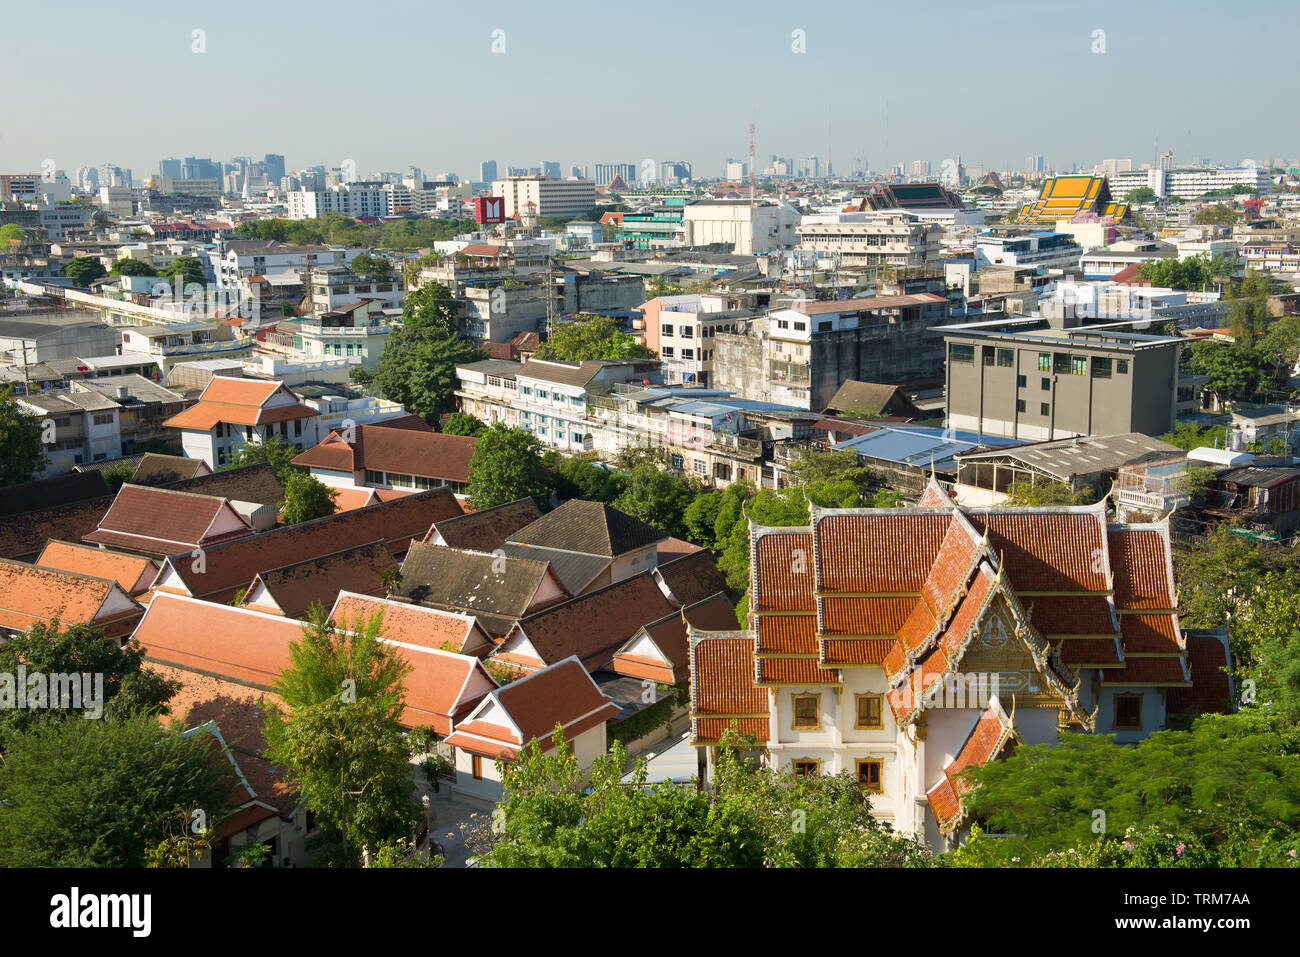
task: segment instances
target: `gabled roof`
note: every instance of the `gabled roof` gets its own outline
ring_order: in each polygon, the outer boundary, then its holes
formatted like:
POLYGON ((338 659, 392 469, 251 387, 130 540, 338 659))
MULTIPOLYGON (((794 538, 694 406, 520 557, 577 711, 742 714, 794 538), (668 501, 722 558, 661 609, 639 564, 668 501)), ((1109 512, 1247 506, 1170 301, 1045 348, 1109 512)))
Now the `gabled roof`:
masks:
POLYGON ((691 740, 693 745, 716 744, 733 722, 742 736, 754 738, 760 744, 768 741, 770 736, 770 698, 766 690, 755 685, 753 675, 753 637, 748 631, 733 631, 706 632, 690 627, 688 631, 691 681, 690 698, 691 740))
POLYGON ((616 651, 609 668, 617 674, 675 685, 680 684, 689 677, 689 646, 688 625, 708 631, 723 631, 735 628, 737 624, 736 610, 724 594, 719 593, 644 625, 616 651))
POLYGON ((910 417, 921 417, 921 413, 899 386, 864 382, 850 379, 843 382, 824 410, 825 414, 865 411, 872 415, 885 412, 893 412, 910 417))
POLYGON ((666 540, 667 534, 607 504, 574 499, 567 502, 516 532, 509 539, 510 543, 544 547, 612 558, 666 540))
POLYGON ((608 661, 612 652, 644 624, 657 621, 677 610, 665 596, 650 574, 644 573, 526 616, 518 621, 494 654, 503 660, 534 667, 527 652, 517 649, 525 640, 544 667, 575 655, 591 671, 608 661))
POLYGON ((383 577, 385 572, 397 572, 398 566, 384 542, 380 540, 261 572, 255 578, 249 588, 243 604, 292 617, 301 617, 315 604, 331 607, 342 590, 371 594, 382 594, 387 588, 383 577))
POLYGON ((350 445, 336 429, 319 444, 295 457, 292 463, 299 466, 351 473, 363 470, 370 470, 418 476, 462 484, 468 482, 468 464, 478 440, 474 437, 444 434, 402 426, 394 428, 381 423, 361 426, 355 430, 355 442, 350 445))
POLYGON ((25 631, 34 624, 58 620, 62 626, 89 624, 105 627, 107 634, 115 638, 139 616, 141 609, 114 580, 0 559, 0 630, 25 631))
POLYGON ((654 575, 672 598, 680 604, 690 606, 720 592, 729 596, 734 595, 734 590, 730 588, 712 553, 703 548, 660 563, 654 571, 654 575))
POLYGON ((109 495, 110 489, 102 473, 95 471, 71 473, 0 488, 0 517, 70 505, 109 495))
POLYGON ((180 456, 146 453, 138 465, 130 480, 134 485, 161 486, 208 474, 212 471, 202 459, 193 459, 180 456))
POLYGON ((128 484, 123 485, 95 531, 85 536, 85 540, 98 544, 120 547, 160 557, 187 553, 197 548, 254 534, 254 530, 224 498, 182 491, 128 484))
POLYGON ((246 426, 259 425, 319 415, 317 410, 297 402, 267 408, 267 404, 278 392, 292 397, 292 393, 281 382, 214 375, 209 381, 197 403, 167 420, 164 426, 185 430, 209 431, 220 422, 246 426))
POLYGON ((445 519, 431 527, 423 541, 432 543, 436 537, 441 539, 441 543, 453 548, 484 552, 491 552, 502 547, 511 536, 540 517, 540 512, 531 496, 513 502, 445 519))
POLYGON ((98 578, 114 580, 128 594, 134 597, 148 589, 158 572, 158 563, 146 557, 79 544, 50 540, 35 563, 41 566, 98 578))
POLYGON ((494 759, 513 760, 525 744, 536 738, 543 752, 553 750, 552 737, 557 724, 562 727, 567 741, 572 742, 580 734, 615 717, 620 711, 619 706, 602 693, 577 658, 568 658, 517 680, 490 693, 446 740, 452 746, 494 759))
POLYGON ((353 626, 359 618, 365 620, 376 614, 382 615, 381 633, 386 638, 408 644, 443 650, 451 650, 467 654, 481 654, 494 646, 491 638, 473 615, 427 607, 369 595, 362 595, 344 590, 339 593, 330 614, 331 620, 340 627, 353 626))
POLYGON ((168 559, 156 587, 220 601, 227 600, 250 582, 250 574, 262 568, 275 568, 335 553, 347 548, 383 539, 393 556, 403 555, 412 539, 418 539, 433 522, 461 511, 449 488, 411 494, 395 500, 264 532, 247 538, 206 547, 201 565, 187 557, 168 559))
POLYGON ((527 613, 548 578, 562 596, 563 588, 546 563, 500 555, 484 554, 417 542, 412 543, 401 569, 402 578, 394 597, 426 605, 469 611, 477 615, 494 635, 504 635, 516 619, 527 613))
POLYGON ((1013 720, 1003 709, 998 698, 994 696, 976 721, 956 756, 946 765, 939 781, 927 791, 928 802, 945 834, 951 834, 966 816, 961 799, 970 789, 970 784, 958 775, 971 766, 982 766, 997 757, 1013 738, 1018 739, 1013 720))

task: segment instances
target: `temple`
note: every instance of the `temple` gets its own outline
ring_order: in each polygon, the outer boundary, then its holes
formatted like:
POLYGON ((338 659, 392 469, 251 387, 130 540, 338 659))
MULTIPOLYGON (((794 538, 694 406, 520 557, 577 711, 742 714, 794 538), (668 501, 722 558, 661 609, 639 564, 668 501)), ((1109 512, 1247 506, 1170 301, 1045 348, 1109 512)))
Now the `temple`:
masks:
MULTIPOLYGON (((1060 731, 1107 733, 1128 744, 1166 726, 1179 690, 1192 688, 1186 641, 1178 622, 1168 524, 1109 524, 1105 505, 1029 508, 958 508, 932 480, 917 506, 894 509, 812 509, 808 527, 752 527, 748 630, 713 632, 690 628, 691 736, 707 778, 723 734, 733 726, 767 765, 806 774, 850 772, 872 797, 873 814, 938 851, 954 845, 969 825, 963 804, 965 768, 995 759, 1018 744, 1056 743, 1060 731)), ((1228 661, 1224 640, 1195 645, 1219 669, 1228 661)))
POLYGON ((1129 218, 1129 208, 1127 204, 1113 200, 1106 177, 1086 175, 1061 175, 1048 178, 1044 183, 1037 200, 1023 207, 1016 219, 1017 224, 1053 227, 1060 220, 1073 221, 1078 217, 1084 219, 1108 217, 1118 224, 1129 218))

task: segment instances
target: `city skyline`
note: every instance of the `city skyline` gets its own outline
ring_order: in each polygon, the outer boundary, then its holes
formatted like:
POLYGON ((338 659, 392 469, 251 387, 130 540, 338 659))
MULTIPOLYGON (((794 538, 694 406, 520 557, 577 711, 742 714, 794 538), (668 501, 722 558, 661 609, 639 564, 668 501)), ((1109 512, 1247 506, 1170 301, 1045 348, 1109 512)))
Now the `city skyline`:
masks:
MULTIPOLYGON (((739 21, 731 11, 690 8, 690 19, 678 26, 670 7, 651 26, 675 39, 649 47, 645 24, 624 13, 583 3, 560 19, 538 8, 440 11, 437 55, 384 57, 374 73, 323 86, 312 74, 336 54, 355 55, 354 38, 365 24, 425 14, 411 3, 381 3, 357 12, 335 2, 318 3, 314 19, 235 2, 220 19, 147 2, 130 17, 79 2, 66 5, 81 30, 60 39, 68 54, 60 71, 42 81, 48 111, 24 111, 0 140, 0 166, 17 171, 117 163, 141 178, 156 171, 159 157, 284 154, 289 170, 353 160, 359 172, 420 168, 476 178, 481 161, 532 166, 549 156, 566 174, 570 167, 680 157, 692 163, 697 178, 720 175, 724 159, 746 157, 748 122, 757 126, 757 157, 817 155, 843 174, 862 156, 877 170, 925 158, 935 166, 961 152, 964 161, 995 169, 1017 169, 1030 153, 1058 169, 1129 156, 1137 166, 1171 149, 1179 162, 1203 155, 1224 165, 1300 154, 1300 135, 1263 126, 1237 105, 1243 88, 1221 83, 1221 71, 1190 72, 1169 83, 1170 59, 1231 58, 1251 68, 1250 84, 1280 103, 1300 92, 1300 80, 1285 64, 1285 23, 1298 15, 1287 5, 1233 10, 1233 30, 1252 35, 1250 53, 1220 49, 1221 14, 1206 3, 1130 6, 1100 1, 1060 12, 1017 1, 974 17, 946 0, 923 10, 875 11, 832 2, 812 16, 769 3, 753 4, 739 21), (149 90, 143 111, 77 110, 77 125, 44 118, 70 115, 96 75, 133 76, 121 63, 126 50, 177 81, 149 90), (656 58, 651 82, 639 73, 620 80, 617 61, 601 61, 606 81, 554 80, 553 65, 609 45, 622 46, 656 58), (991 122, 981 107, 1011 95, 1029 136, 1006 137, 1005 124, 991 122), (697 105, 656 122, 652 111, 668 101, 697 105), (235 122, 215 119, 227 94, 239 103, 235 122), (689 78, 705 73, 720 80, 715 97, 689 78), (309 122, 315 108, 345 118, 344 124, 309 122), (294 129, 283 123, 288 110, 309 119, 294 129), (923 46, 893 42, 897 36, 923 36, 923 46), (1015 52, 984 65, 982 52, 1015 52), (456 92, 461 80, 474 94, 456 92)), ((14 10, 4 50, 15 73, 35 75, 44 53, 26 40, 46 19, 36 7, 14 10)))

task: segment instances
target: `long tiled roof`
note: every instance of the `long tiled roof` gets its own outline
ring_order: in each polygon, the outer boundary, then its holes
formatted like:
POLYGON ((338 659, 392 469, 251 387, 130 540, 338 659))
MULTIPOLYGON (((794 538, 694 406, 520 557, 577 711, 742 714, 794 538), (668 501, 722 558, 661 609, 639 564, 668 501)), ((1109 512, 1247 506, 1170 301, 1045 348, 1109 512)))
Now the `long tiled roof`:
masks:
POLYGON ((0 488, 0 516, 7 516, 68 505, 106 496, 111 491, 101 472, 89 471, 71 473, 0 488))
POLYGON ((667 538, 666 533, 606 504, 575 499, 567 502, 514 533, 509 540, 513 543, 559 549, 612 558, 633 550, 654 544, 667 538))
POLYGON ((951 833, 965 816, 961 798, 971 789, 969 783, 959 776, 966 769, 975 766, 982 766, 997 756, 1016 734, 1012 718, 1005 713, 995 696, 975 722, 965 741, 955 757, 946 765, 938 782, 927 791, 928 803, 945 833, 951 833))
POLYGON ((317 445, 293 458, 293 464, 305 467, 347 472, 370 470, 431 478, 447 482, 466 483, 468 479, 468 466, 478 439, 473 437, 423 431, 404 427, 392 428, 380 423, 356 428, 355 441, 351 446, 340 433, 333 432, 317 445))
POLYGON ((61 625, 92 624, 108 627, 139 616, 140 608, 114 580, 0 559, 0 629, 23 631, 38 623, 47 623, 57 619, 61 625))
POLYGON ((187 553, 197 548, 254 534, 253 528, 235 512, 224 498, 176 490, 124 484, 95 531, 85 536, 85 541, 161 556, 187 553), (224 516, 233 527, 219 533, 213 533, 213 526, 224 516))
POLYGON ((386 589, 385 572, 397 572, 399 566, 382 540, 345 549, 331 554, 315 557, 285 566, 260 572, 250 587, 245 603, 252 599, 261 585, 282 614, 291 617, 302 617, 315 603, 331 608, 341 591, 347 590, 364 594, 382 594, 386 589))
POLYGON ((436 531, 443 544, 453 548, 484 552, 491 552, 503 546, 515 532, 540 518, 540 512, 531 496, 516 501, 450 518, 436 523, 425 537, 424 541, 432 542, 436 531))
POLYGON ((401 570, 401 581, 395 592, 397 597, 425 605, 463 610, 482 616, 494 634, 504 634, 509 627, 499 631, 498 619, 515 620, 526 614, 550 572, 547 563, 513 557, 464 551, 417 541, 412 543, 401 570))
POLYGON ((158 563, 146 557, 91 546, 51 540, 35 562, 41 566, 99 578, 115 580, 124 591, 130 594, 147 589, 158 572, 158 563))
POLYGON ((329 617, 337 626, 351 628, 377 614, 381 617, 381 636, 391 640, 441 650, 449 650, 473 654, 493 648, 492 640, 473 615, 421 606, 384 598, 340 591, 329 617))

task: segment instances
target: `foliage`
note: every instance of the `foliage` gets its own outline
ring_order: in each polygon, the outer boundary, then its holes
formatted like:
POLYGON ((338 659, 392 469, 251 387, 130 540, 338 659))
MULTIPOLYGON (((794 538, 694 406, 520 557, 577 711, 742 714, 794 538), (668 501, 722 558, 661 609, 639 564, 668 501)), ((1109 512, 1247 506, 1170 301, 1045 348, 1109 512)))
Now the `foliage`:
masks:
POLYGON ((654 702, 647 707, 624 719, 608 726, 608 738, 611 743, 617 741, 625 745, 671 723, 680 706, 679 702, 689 700, 689 687, 684 685, 680 688, 658 682, 655 687, 656 696, 654 702))
POLYGON ((738 591, 747 591, 749 584, 749 529, 746 516, 759 525, 771 527, 807 525, 809 518, 808 501, 799 487, 793 487, 780 490, 760 489, 749 498, 744 507, 745 514, 733 518, 730 510, 724 507, 719 516, 718 525, 723 527, 729 520, 725 541, 719 536, 718 547, 723 551, 717 564, 727 577, 728 584, 738 591))
POLYGON ((194 257, 178 257, 169 264, 158 271, 159 275, 170 280, 175 287, 183 291, 190 284, 204 284, 206 277, 202 264, 194 257))
POLYGON ((469 462, 466 494, 470 505, 477 510, 505 504, 531 495, 541 508, 546 508, 548 496, 543 479, 539 440, 527 430, 507 427, 501 423, 495 423, 481 435, 469 462))
POLYGON ((645 759, 637 762, 629 783, 623 783, 626 754, 620 741, 593 762, 588 789, 582 771, 557 727, 552 751, 544 754, 536 741, 528 743, 515 764, 502 766, 506 795, 497 808, 503 831, 490 837, 483 863, 495 867, 733 867, 904 866, 928 864, 930 856, 914 842, 897 837, 871 816, 869 800, 847 776, 799 779, 788 773, 749 770, 725 748, 718 769, 714 794, 689 784, 663 783, 647 786, 645 759))
MULTIPOLYGON (((1229 317, 1229 327, 1240 343, 1244 341, 1247 347, 1254 346, 1254 337, 1265 332, 1270 322, 1269 299, 1272 292, 1271 281, 1265 274, 1250 270, 1241 282, 1232 289, 1228 297, 1229 317)), ((1257 366, 1261 357, 1255 356, 1257 366)))
POLYGON ((1201 429, 1193 422, 1179 422, 1173 431, 1162 436, 1162 441, 1187 451, 1202 447, 1217 448, 1226 448, 1227 440, 1227 426, 1211 426, 1201 429))
POLYGON ((374 372, 362 366, 353 366, 349 372, 349 379, 352 383, 363 386, 367 386, 374 382, 376 377, 374 372))
POLYGON ((487 424, 471 414, 457 412, 449 416, 443 425, 442 431, 446 434, 477 437, 482 435, 488 428, 487 424))
POLYGON ((433 290, 444 288, 431 283, 407 296, 405 324, 392 332, 380 358, 374 382, 386 398, 401 403, 409 410, 431 422, 454 408, 457 384, 456 366, 485 358, 486 354, 448 330, 455 322, 442 295, 433 290))
POLYGON ((439 788, 439 780, 454 781, 456 774, 455 766, 451 760, 446 757, 439 755, 426 757, 420 764, 420 768, 425 775, 430 787, 436 792, 439 788))
POLYGON ((1232 715, 1205 715, 1195 721, 1190 731, 1159 731, 1132 747, 1119 745, 1108 735, 1064 734, 1056 745, 1021 746, 1005 759, 965 771, 974 788, 965 799, 973 818, 987 822, 987 829, 1014 835, 998 839, 1000 859, 1037 857, 1095 840, 1096 811, 1103 811, 1106 834, 1153 828, 1218 855, 1222 863, 1236 865, 1259 863, 1260 848, 1280 841, 1298 842, 1294 830, 1300 822, 1300 749, 1296 734, 1280 735, 1264 716, 1250 712, 1232 715))
POLYGON ((1154 190, 1150 187, 1146 186, 1142 186, 1131 190, 1125 195, 1124 202, 1128 204, 1149 203, 1153 201, 1157 198, 1154 190))
POLYGON ((349 264, 351 271, 361 277, 374 282, 386 282, 392 277, 392 264, 389 259, 382 256, 372 256, 364 252, 354 257, 349 264))
POLYGON ((427 849, 413 850, 406 840, 393 839, 379 843, 372 853, 368 864, 368 868, 388 868, 415 869, 438 868, 444 866, 444 860, 441 856, 430 853, 427 849))
POLYGON ((377 227, 368 227, 352 219, 335 214, 312 220, 294 221, 278 219, 266 219, 247 222, 236 227, 235 234, 238 239, 274 239, 295 245, 335 243, 352 246, 365 246, 390 250, 414 250, 430 246, 435 242, 453 239, 459 234, 474 231, 477 227, 472 221, 417 218, 389 222, 377 227))
POLYGON ((98 259, 87 257, 74 257, 64 264, 61 270, 61 275, 72 278, 80 287, 88 287, 91 282, 104 276, 106 272, 103 266, 98 259))
POLYGON ((645 346, 637 343, 633 337, 620 331, 615 320, 609 316, 577 315, 573 320, 555 326, 547 340, 538 346, 535 358, 563 361, 604 360, 621 359, 654 358, 656 354, 645 346))
POLYGON ((457 318, 458 305, 450 289, 439 282, 431 282, 407 293, 403 304, 402 323, 407 330, 424 334, 436 333, 447 336, 459 335, 460 330, 457 318))
MULTIPOLYGON (((28 671, 46 674, 87 674, 103 677, 99 704, 105 718, 121 718, 141 714, 155 717, 168 711, 167 703, 180 689, 180 684, 144 667, 142 648, 133 642, 123 647, 115 640, 105 637, 102 629, 80 624, 65 626, 56 620, 49 623, 36 623, 26 631, 9 638, 0 647, 0 674, 17 674, 18 666, 25 665, 28 671)), ((0 708, 0 752, 8 752, 10 740, 17 734, 50 722, 72 719, 83 720, 84 711, 56 708, 39 709, 17 708, 0 708)))
POLYGON ((400 722, 405 706, 404 679, 411 669, 392 646, 380 642, 381 616, 351 623, 346 630, 330 623, 326 609, 316 606, 303 626, 302 639, 290 645, 291 665, 282 672, 274 688, 283 704, 271 704, 266 717, 267 758, 284 769, 285 779, 301 791, 337 856, 345 864, 355 863, 360 846, 376 847, 382 842, 407 835, 420 812, 412 797, 412 782, 407 739, 400 722))
POLYGON ((109 269, 109 275, 124 276, 137 276, 154 277, 159 275, 158 270, 149 262, 131 257, 127 257, 116 260, 109 269))
POLYGON ((1076 492, 1064 483, 1047 479, 1043 479, 1033 482, 1020 480, 1013 483, 1008 490, 1009 498, 1005 504, 1020 507, 1067 506, 1071 505, 1086 504, 1091 497, 1091 490, 1085 488, 1076 492))
POLYGON ((1217 204, 1203 207, 1194 214, 1192 221, 1194 225, 1205 225, 1226 226, 1235 224, 1239 218, 1237 213, 1228 206, 1217 204))
POLYGON ((7 251, 12 242, 16 242, 21 245, 27 241, 27 233, 15 223, 7 223, 0 227, 0 248, 7 251))
POLYGON ((1155 286, 1183 290, 1195 290, 1212 286, 1216 277, 1230 275, 1234 265, 1228 256, 1216 256, 1212 259, 1206 253, 1182 259, 1174 256, 1139 264, 1137 271, 1137 278, 1155 286))
POLYGON ((1215 473, 1212 469, 1201 466, 1189 466, 1186 470, 1184 482, 1186 490, 1190 496, 1193 504, 1200 504, 1215 482, 1215 473))
POLYGON ((8 867, 142 867, 166 838, 178 815, 201 808, 211 822, 227 811, 231 770, 202 732, 186 737, 176 730, 166 731, 153 715, 138 714, 119 720, 74 720, 43 722, 14 738, 0 768, 0 858, 8 867))
POLYGON ((26 482, 45 467, 46 460, 41 419, 20 406, 11 386, 0 390, 0 487, 26 482))
POLYGON ((284 485, 286 498, 280 503, 282 522, 287 525, 293 525, 334 514, 337 506, 338 490, 326 485, 314 476, 296 470, 288 474, 284 485))
POLYGON ((295 448, 277 436, 264 441, 244 443, 232 457, 230 464, 219 469, 225 471, 266 463, 270 464, 282 486, 287 487, 291 476, 298 474, 306 474, 306 469, 292 464, 292 460, 298 453, 295 448))
POLYGON ((693 500, 703 492, 703 486, 698 480, 685 478, 652 465, 642 464, 632 469, 627 478, 624 490, 613 502, 613 507, 679 538, 686 533, 683 515, 693 500))
POLYGON ((1258 379, 1259 363, 1258 355, 1249 346, 1212 340, 1203 340, 1192 344, 1190 351, 1190 360, 1184 364, 1184 370, 1190 374, 1202 374, 1209 377, 1208 388, 1222 399, 1243 398, 1254 393, 1258 379))
POLYGON ((1266 356, 1281 367, 1284 374, 1288 374, 1300 360, 1300 316, 1284 316, 1269 324, 1265 333, 1259 340, 1256 347, 1261 356, 1266 356))
POLYGON ((122 485, 130 480, 136 470, 136 466, 126 463, 120 463, 108 467, 102 470, 102 474, 111 490, 115 492, 119 490, 122 485))

